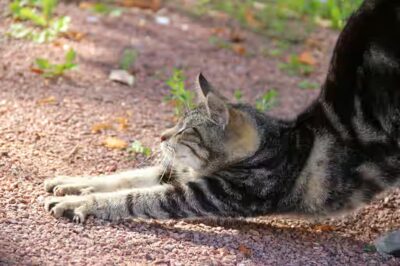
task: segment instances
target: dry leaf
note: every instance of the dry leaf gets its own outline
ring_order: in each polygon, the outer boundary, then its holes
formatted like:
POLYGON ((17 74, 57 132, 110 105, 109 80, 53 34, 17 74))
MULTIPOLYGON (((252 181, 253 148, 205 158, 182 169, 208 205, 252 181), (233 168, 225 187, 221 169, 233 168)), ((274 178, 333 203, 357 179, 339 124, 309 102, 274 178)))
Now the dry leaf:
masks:
POLYGON ((323 45, 322 44, 320 40, 312 38, 308 38, 305 43, 305 44, 307 47, 321 50, 323 45))
POLYGON ((257 28, 261 27, 261 23, 256 19, 254 14, 252 10, 250 9, 246 9, 245 14, 245 19, 248 25, 252 27, 257 28))
POLYGON ((64 45, 64 43, 63 42, 59 40, 56 40, 52 42, 52 45, 56 47, 63 47, 64 45))
POLYGON ((55 97, 53 96, 48 96, 50 97, 43 98, 37 101, 37 104, 40 105, 53 105, 57 103, 57 101, 55 97))
POLYGON ((237 30, 232 30, 230 33, 229 38, 231 42, 235 43, 239 43, 244 41, 245 39, 241 33, 237 30))
POLYGON ((95 3, 87 2, 80 2, 79 4, 79 8, 82 9, 92 9, 94 7, 95 3))
POLYGON ((313 229, 318 232, 324 232, 335 231, 336 229, 335 227, 328 225, 315 225, 313 229))
POLYGON ((115 119, 116 121, 119 125, 120 132, 121 131, 125 131, 129 127, 128 118, 124 117, 118 117, 115 119))
POLYGON ((31 72, 32 72, 36 74, 40 74, 39 75, 44 73, 42 70, 37 68, 32 67, 30 68, 31 72))
POLYGON ((133 111, 129 110, 127 110, 126 113, 128 117, 132 117, 133 113, 133 111))
POLYGON ((313 66, 316 65, 316 60, 312 55, 310 52, 304 52, 299 55, 299 61, 304 64, 311 65, 313 66))
POLYGON ((85 37, 85 33, 80 32, 76 31, 68 31, 64 33, 63 32, 63 36, 68 39, 79 42, 80 41, 85 37))
POLYGON ((115 2, 118 4, 127 7, 135 7, 145 9, 152 9, 153 11, 157 11, 161 8, 162 2, 161 0, 119 0, 115 2))
POLYGON ((252 250, 244 245, 243 244, 239 245, 239 249, 238 247, 240 253, 241 253, 246 257, 251 257, 252 253, 252 250))
POLYGON ((246 54, 246 50, 244 46, 240 44, 236 44, 232 45, 232 50, 236 53, 242 56, 244 56, 246 54))
POLYGON ((108 137, 101 143, 105 146, 112 149, 119 149, 121 150, 127 148, 128 144, 127 142, 118 138, 114 137, 108 137))
POLYGON ((91 132, 95 134, 105 130, 113 129, 113 126, 111 124, 105 123, 96 123, 92 125, 91 132))
POLYGON ((225 32, 225 28, 219 27, 215 27, 217 28, 213 28, 211 31, 212 35, 216 35, 220 36, 224 34, 225 32))
POLYGON ((317 25, 318 25, 325 28, 330 28, 332 25, 332 21, 327 19, 324 19, 317 17, 316 21, 315 21, 317 25))

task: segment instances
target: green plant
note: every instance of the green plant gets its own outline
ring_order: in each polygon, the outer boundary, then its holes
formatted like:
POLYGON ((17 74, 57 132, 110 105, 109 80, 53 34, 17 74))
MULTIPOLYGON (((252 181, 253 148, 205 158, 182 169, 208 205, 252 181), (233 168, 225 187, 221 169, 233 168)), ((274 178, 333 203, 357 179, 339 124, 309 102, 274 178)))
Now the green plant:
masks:
POLYGON ((289 75, 302 75, 307 76, 311 74, 314 70, 314 68, 310 65, 309 65, 302 63, 297 55, 292 55, 288 58, 287 62, 281 63, 279 65, 279 69, 282 70, 286 71, 289 75))
POLYGON ((235 89, 234 96, 237 102, 241 102, 243 96, 243 92, 239 89, 237 89, 236 91, 235 89))
POLYGON ((39 73, 43 76, 47 78, 57 77, 62 75, 67 71, 74 70, 77 66, 76 62, 75 64, 74 62, 76 57, 76 52, 72 49, 71 49, 66 53, 64 63, 60 64, 54 64, 49 62, 49 60, 41 58, 37 58, 35 62, 39 70, 39 73))
POLYGON ((120 68, 127 71, 132 67, 137 59, 138 55, 138 51, 135 49, 131 48, 129 49, 125 49, 123 52, 120 62, 120 68))
POLYGON ((274 89, 272 89, 266 92, 266 93, 256 100, 255 106, 258 111, 264 112, 274 107, 277 103, 278 92, 274 89))
POLYGON ((114 7, 114 6, 108 4, 102 3, 94 3, 90 10, 97 13, 111 16, 116 17, 120 16, 122 13, 122 9, 114 7))
POLYGON ((168 79, 166 83, 170 88, 170 95, 166 97, 166 100, 173 103, 176 116, 182 115, 185 110, 194 108, 194 101, 193 103, 194 96, 191 91, 185 89, 185 77, 183 74, 182 70, 174 69, 172 76, 168 79))
POLYGON ((152 152, 150 148, 148 147, 143 146, 141 142, 137 140, 135 141, 134 141, 128 149, 128 152, 137 154, 141 154, 147 157, 149 157, 150 156, 152 152))
POLYGON ((298 87, 302 89, 316 89, 320 86, 319 85, 318 83, 307 80, 304 80, 298 83, 298 87))
POLYGON ((32 27, 21 23, 12 24, 8 31, 8 35, 15 38, 24 38, 32 40, 39 43, 50 41, 56 38, 59 34, 68 30, 71 19, 67 16, 56 18, 54 18, 54 9, 56 8, 58 1, 56 0, 15 0, 9 5, 9 9, 14 19, 31 22, 32 27))
POLYGON ((272 37, 279 37, 295 41, 305 36, 299 35, 305 24, 304 21, 305 15, 309 17, 306 21, 314 22, 320 20, 328 21, 330 27, 338 29, 342 28, 346 20, 355 9, 361 4, 363 0, 282 0, 276 1, 268 0, 202 0, 197 2, 193 12, 199 15, 203 15, 209 10, 216 10, 224 12, 234 18, 243 25, 250 28, 272 37), (298 23, 301 19, 302 23, 298 23))
POLYGON ((232 49, 232 44, 224 39, 213 35, 213 36, 210 37, 208 41, 209 41, 210 44, 217 47, 221 49, 232 49))

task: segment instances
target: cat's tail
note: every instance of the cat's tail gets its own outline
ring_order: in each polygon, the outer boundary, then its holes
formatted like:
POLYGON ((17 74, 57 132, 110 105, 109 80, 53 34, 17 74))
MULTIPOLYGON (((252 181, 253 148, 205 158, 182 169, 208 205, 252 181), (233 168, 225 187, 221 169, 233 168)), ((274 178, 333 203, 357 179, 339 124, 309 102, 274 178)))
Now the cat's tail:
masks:
POLYGON ((358 111, 363 118, 367 117, 369 121, 373 121, 380 130, 392 136, 400 137, 399 131, 400 127, 400 0, 365 0, 361 6, 351 17, 339 37, 335 48, 326 80, 323 86, 319 100, 328 112, 332 112, 335 117, 336 127, 346 130, 343 135, 357 138, 352 120, 358 111))

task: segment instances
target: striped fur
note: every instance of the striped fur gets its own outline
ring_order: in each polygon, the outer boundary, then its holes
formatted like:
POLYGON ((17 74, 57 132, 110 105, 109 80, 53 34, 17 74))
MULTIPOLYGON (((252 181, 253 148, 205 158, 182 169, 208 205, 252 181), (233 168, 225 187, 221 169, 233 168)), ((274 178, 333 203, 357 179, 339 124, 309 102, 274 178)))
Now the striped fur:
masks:
POLYGON ((56 194, 46 200, 46 209, 56 217, 66 216, 77 222, 83 222, 89 214, 104 219, 114 220, 132 217, 155 218, 182 218, 211 216, 234 217, 245 217, 279 213, 291 213, 315 215, 325 215, 353 209, 369 201, 380 192, 400 185, 400 0, 367 0, 351 18, 339 38, 332 59, 331 66, 320 96, 310 107, 293 121, 282 121, 265 115, 246 105, 230 104, 200 75, 198 82, 200 104, 196 109, 187 113, 176 126, 163 134, 162 151, 167 158, 168 164, 101 177, 57 178, 46 181, 45 189, 56 194))

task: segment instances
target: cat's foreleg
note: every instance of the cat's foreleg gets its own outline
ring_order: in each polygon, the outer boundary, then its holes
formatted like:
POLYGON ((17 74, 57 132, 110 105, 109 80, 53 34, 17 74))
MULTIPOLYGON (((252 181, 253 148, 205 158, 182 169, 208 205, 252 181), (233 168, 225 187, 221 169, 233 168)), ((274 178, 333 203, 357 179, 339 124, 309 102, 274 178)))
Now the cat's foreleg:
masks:
POLYGON ((160 178, 163 172, 163 168, 160 166, 155 166, 146 168, 127 171, 110 175, 87 177, 73 177, 59 176, 45 181, 44 185, 47 192, 54 193, 55 196, 74 195, 84 195, 92 193, 105 192, 111 192, 125 189, 147 187, 155 186, 160 184, 160 178))
POLYGON ((208 216, 237 216, 237 213, 231 208, 235 204, 230 198, 225 201, 221 201, 208 192, 201 179, 196 181, 183 184, 178 183, 174 184, 167 184, 144 188, 120 191, 109 193, 98 193, 82 196, 50 197, 46 199, 45 205, 45 209, 57 218, 64 216, 76 222, 83 222, 89 214, 102 219, 111 220, 117 220, 132 217, 163 219, 174 218, 184 218, 208 216))

